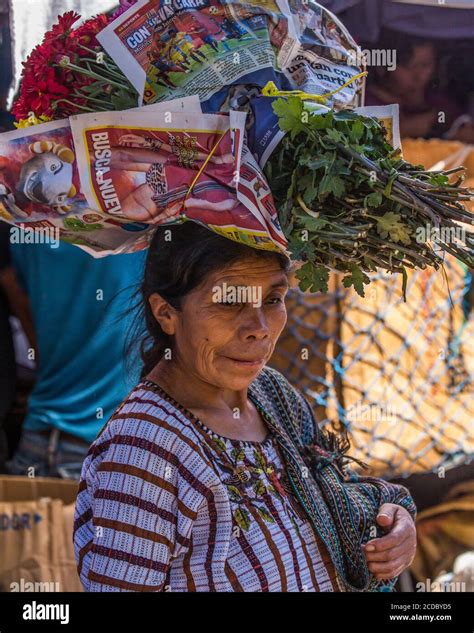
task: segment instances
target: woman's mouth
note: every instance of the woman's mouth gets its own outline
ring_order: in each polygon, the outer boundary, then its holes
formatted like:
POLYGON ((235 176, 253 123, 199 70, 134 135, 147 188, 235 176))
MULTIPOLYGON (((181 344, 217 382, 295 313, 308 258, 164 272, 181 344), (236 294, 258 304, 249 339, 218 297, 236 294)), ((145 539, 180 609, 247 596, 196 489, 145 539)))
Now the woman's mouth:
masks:
POLYGON ((226 357, 223 357, 229 360, 238 365, 245 367, 257 367, 265 363, 265 358, 255 359, 250 360, 246 359, 241 359, 224 356, 226 357))

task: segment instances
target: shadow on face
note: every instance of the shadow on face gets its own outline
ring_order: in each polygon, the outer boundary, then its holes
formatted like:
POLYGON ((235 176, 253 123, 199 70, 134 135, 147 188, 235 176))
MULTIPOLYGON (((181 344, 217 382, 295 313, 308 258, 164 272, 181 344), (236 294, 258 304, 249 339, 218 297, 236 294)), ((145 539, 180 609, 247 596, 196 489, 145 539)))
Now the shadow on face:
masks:
POLYGON ((247 257, 208 275, 202 283, 185 297, 180 310, 166 311, 158 295, 149 298, 153 311, 163 330, 174 337, 174 353, 181 371, 195 376, 207 383, 223 389, 240 390, 246 388, 255 378, 271 356, 277 341, 286 323, 285 297, 288 289, 288 277, 276 258, 247 257))

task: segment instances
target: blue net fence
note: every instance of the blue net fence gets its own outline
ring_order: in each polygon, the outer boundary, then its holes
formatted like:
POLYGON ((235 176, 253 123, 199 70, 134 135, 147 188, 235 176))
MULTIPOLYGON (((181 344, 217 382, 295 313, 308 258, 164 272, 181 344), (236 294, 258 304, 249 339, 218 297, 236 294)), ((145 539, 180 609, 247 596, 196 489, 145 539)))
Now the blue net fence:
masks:
POLYGON ((362 298, 342 285, 342 276, 335 274, 331 275, 330 291, 327 295, 303 293, 294 284, 287 297, 288 321, 270 363, 306 395, 321 426, 329 425, 340 432, 348 432, 352 445, 351 454, 371 466, 371 474, 389 477, 401 477, 420 472, 437 471, 470 462, 474 451, 474 350, 473 281, 472 272, 454 258, 447 255, 445 262, 446 278, 440 270, 408 271, 407 302, 403 302, 400 276, 387 273, 372 275, 373 281, 366 289, 366 297, 362 298))

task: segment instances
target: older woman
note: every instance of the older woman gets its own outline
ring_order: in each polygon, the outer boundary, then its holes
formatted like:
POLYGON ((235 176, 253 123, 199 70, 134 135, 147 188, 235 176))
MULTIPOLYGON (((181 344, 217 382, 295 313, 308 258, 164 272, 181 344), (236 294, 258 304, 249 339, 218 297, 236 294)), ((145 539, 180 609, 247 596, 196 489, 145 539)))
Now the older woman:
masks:
POLYGON ((142 289, 143 306, 149 337, 141 347, 144 364, 141 380, 115 412, 92 445, 84 463, 76 507, 74 534, 76 558, 82 583, 87 591, 370 591, 390 589, 397 575, 411 563, 415 551, 414 504, 406 489, 374 478, 359 478, 346 466, 345 449, 334 435, 320 431, 307 400, 276 371, 266 366, 286 321, 285 296, 288 286, 289 261, 284 255, 253 249, 222 237, 193 222, 158 228, 150 246, 142 289))

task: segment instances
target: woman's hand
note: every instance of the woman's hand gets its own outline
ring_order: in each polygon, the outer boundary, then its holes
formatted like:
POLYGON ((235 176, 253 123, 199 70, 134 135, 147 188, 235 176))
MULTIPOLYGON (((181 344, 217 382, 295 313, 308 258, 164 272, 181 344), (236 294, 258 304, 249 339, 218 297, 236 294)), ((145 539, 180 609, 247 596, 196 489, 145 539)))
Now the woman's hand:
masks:
POLYGON ((378 580, 390 579, 401 574, 412 562, 416 551, 416 530, 414 522, 408 511, 400 505, 385 503, 380 508, 376 520, 380 526, 388 530, 387 534, 382 537, 373 539, 363 546, 369 569, 378 580))

